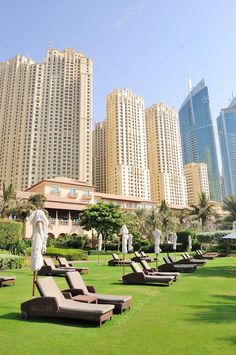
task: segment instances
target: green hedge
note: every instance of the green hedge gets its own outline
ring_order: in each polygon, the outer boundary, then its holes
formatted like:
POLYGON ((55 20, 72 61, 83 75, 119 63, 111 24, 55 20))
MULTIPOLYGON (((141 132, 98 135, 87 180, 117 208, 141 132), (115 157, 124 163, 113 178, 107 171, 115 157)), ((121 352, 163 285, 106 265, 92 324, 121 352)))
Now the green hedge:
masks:
POLYGON ((21 239, 23 227, 23 223, 9 220, 10 219, 0 219, 0 249, 9 249, 10 245, 14 243, 21 239))
POLYGON ((88 258, 87 253, 81 250, 77 249, 71 249, 53 248, 47 248, 46 254, 47 256, 51 256, 58 257, 56 256, 66 257, 68 261, 69 260, 87 260, 88 258))
POLYGON ((0 269, 11 269, 22 268, 22 267, 24 263, 24 257, 19 256, 15 255, 5 254, 0 254, 0 269))

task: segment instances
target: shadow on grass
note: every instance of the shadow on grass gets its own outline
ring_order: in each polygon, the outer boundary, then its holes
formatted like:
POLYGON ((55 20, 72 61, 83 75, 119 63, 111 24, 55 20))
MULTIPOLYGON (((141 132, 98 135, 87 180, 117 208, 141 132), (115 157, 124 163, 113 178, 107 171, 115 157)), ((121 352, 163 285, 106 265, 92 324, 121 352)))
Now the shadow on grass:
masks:
POLYGON ((235 303, 236 298, 230 297, 232 296, 222 295, 218 296, 218 295, 214 297, 225 299, 227 300, 216 303, 212 302, 207 305, 203 306, 192 306, 190 307, 200 310, 196 313, 193 313, 194 319, 196 321, 206 322, 213 323, 231 323, 236 322, 236 316, 235 318, 236 310, 236 301, 235 303), (232 301, 234 302, 229 302, 228 300, 232 301))
POLYGON ((23 322, 38 323, 44 323, 60 325, 71 327, 90 328, 94 328, 99 327, 99 324, 94 322, 85 321, 81 321, 73 319, 68 319, 68 320, 61 318, 54 318, 46 317, 42 318, 38 317, 33 317, 26 320, 22 320, 21 318, 21 314, 19 311, 18 313, 14 312, 9 312, 11 313, 7 313, 0 316, 0 319, 11 320, 23 322))
POLYGON ((231 266, 216 266, 212 267, 208 267, 198 268, 198 269, 193 275, 197 277, 218 277, 235 278, 236 276, 236 265, 235 267, 231 266))

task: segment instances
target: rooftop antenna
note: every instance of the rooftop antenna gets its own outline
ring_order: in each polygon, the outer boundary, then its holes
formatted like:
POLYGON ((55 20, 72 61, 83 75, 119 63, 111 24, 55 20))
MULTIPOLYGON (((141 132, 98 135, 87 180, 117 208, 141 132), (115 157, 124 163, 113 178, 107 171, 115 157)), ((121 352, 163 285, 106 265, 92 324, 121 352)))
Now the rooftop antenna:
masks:
POLYGON ((191 93, 192 89, 192 82, 191 77, 188 78, 189 86, 189 90, 191 93))

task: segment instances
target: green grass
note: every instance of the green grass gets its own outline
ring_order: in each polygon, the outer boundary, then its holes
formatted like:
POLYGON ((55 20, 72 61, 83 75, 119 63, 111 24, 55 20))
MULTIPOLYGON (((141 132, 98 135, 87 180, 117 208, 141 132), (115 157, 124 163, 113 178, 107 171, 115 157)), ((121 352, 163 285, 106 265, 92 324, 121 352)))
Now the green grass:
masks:
MULTIPOLYGON (((105 262, 100 266, 95 265, 97 259, 91 258, 96 261, 80 263, 80 265, 88 265, 89 273, 83 277, 87 284, 95 285, 99 293, 129 294, 133 296, 132 309, 120 315, 114 315, 112 322, 108 321, 100 328, 88 323, 68 320, 52 319, 30 319, 24 322, 20 318, 20 303, 30 298, 32 290, 32 274, 28 269, 8 270, 0 273, 7 275, 16 275, 17 279, 16 285, 0 289, 0 330, 1 354, 113 354, 163 354, 167 355, 178 354, 182 355, 229 354, 236 354, 236 340, 235 336, 236 322, 236 258, 219 258, 208 262, 206 266, 200 268, 194 274, 182 274, 178 282, 169 287, 123 285, 120 281, 122 274, 122 267, 108 267, 105 262)), ((67 287, 64 278, 58 276, 55 280, 61 289, 67 287)), ((130 272, 128 267, 125 272, 130 272)))

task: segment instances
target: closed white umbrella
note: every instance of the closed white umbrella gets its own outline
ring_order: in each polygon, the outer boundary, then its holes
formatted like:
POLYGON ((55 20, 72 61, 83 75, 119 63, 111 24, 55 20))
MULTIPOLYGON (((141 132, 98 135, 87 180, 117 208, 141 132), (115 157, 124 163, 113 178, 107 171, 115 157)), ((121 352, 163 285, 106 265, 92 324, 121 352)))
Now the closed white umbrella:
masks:
POLYGON ((177 245, 177 234, 175 233, 173 233, 172 236, 173 250, 176 251, 177 245))
POLYGON ((120 233, 122 236, 122 246, 123 262, 123 276, 125 273, 124 269, 125 261, 125 253, 126 255, 128 251, 127 250, 127 244, 129 236, 129 232, 127 227, 126 225, 122 225, 121 230, 120 228, 120 233))
POLYGON ((192 249, 192 238, 190 234, 188 237, 188 250, 191 251, 192 249))
POLYGON ((156 268, 158 265, 158 255, 161 251, 160 246, 160 240, 161 232, 157 229, 153 231, 152 234, 154 241, 154 251, 156 255, 156 268))
POLYGON ((133 250, 132 239, 133 241, 133 236, 134 235, 130 234, 128 236, 128 252, 132 252, 133 250))
POLYGON ((42 254, 46 252, 46 248, 48 233, 48 226, 49 222, 43 210, 36 210, 29 216, 28 220, 32 225, 32 241, 31 264, 31 268, 34 273, 33 280, 33 295, 34 297, 35 285, 35 281, 37 278, 37 271, 40 270, 44 263, 43 262, 43 258, 42 254))
POLYGON ((102 233, 100 233, 98 237, 98 251, 102 251, 102 245, 103 241, 102 237, 102 233))
MULTIPOLYGON (((99 252, 101 252, 102 250, 102 244, 103 242, 102 233, 99 233, 98 240, 98 251, 99 252)), ((100 265, 99 254, 99 253, 98 254, 98 265, 100 265)))

